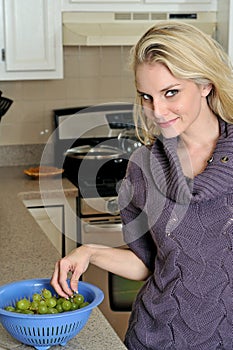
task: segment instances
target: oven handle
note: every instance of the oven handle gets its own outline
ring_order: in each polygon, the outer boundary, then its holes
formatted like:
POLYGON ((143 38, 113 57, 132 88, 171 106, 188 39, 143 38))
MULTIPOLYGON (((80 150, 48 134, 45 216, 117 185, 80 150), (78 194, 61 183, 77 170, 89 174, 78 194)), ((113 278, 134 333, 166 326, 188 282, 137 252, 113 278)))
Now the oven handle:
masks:
POLYGON ((116 224, 110 223, 103 223, 97 224, 95 221, 95 224, 87 223, 85 223, 83 228, 85 233, 103 233, 103 231, 113 232, 117 232, 122 233, 122 224, 120 223, 116 224))

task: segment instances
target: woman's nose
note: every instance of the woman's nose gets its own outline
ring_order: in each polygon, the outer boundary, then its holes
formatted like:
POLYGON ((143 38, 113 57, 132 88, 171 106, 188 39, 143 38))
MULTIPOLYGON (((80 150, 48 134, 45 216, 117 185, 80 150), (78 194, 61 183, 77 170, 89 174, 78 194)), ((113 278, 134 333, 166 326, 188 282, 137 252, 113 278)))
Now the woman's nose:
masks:
POLYGON ((168 114, 168 110, 166 104, 164 102, 160 101, 156 100, 158 101, 153 101, 153 112, 155 117, 158 118, 166 116, 168 114))

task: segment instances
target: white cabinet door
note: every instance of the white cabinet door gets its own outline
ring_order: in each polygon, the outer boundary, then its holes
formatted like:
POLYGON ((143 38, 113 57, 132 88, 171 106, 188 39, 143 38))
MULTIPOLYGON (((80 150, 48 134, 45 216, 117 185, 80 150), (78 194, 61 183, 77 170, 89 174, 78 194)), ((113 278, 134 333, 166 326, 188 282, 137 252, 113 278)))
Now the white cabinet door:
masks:
MULTIPOLYGON (((169 0, 131 0, 127 0, 128 4, 129 2, 140 3, 157 3, 159 4, 164 3, 168 3, 173 4, 174 2, 175 1, 169 0)), ((210 3, 214 0, 176 0, 175 2, 178 3, 210 3)), ((108 3, 112 4, 110 3, 127 2, 124 0, 110 0, 112 1, 106 0, 101 0, 103 1, 97 0, 89 0, 85 2, 88 3, 98 3, 100 4, 104 2, 108 3)), ((81 4, 86 3, 82 0, 64 0, 65 3, 70 4, 81 4)))
POLYGON ((64 229, 64 206, 60 205, 61 206, 50 206, 45 208, 41 206, 28 208, 31 214, 37 222, 48 238, 57 250, 62 257, 62 250, 63 240, 62 233, 64 229))
POLYGON ((59 252, 61 256, 65 255, 77 246, 77 227, 76 204, 76 197, 67 197, 64 201, 56 198, 52 198, 46 199, 46 202, 40 199, 23 200, 24 205, 26 206, 36 221, 48 238, 59 252))
POLYGON ((59 1, 55 0, 1 0, 0 17, 1 26, 0 31, 0 40, 2 55, 0 69, 0 80, 45 79, 49 79, 62 78, 63 74, 62 39, 61 7, 59 1))
MULTIPOLYGON (((229 28, 228 33, 225 33, 225 37, 228 37, 228 53, 230 57, 232 63, 233 65, 233 0, 230 0, 230 3, 229 8, 230 6, 229 13, 229 28)), ((226 18, 227 14, 225 10, 225 12, 223 12, 225 16, 222 18, 223 24, 224 22, 224 18, 226 21, 226 18)))
MULTIPOLYGON (((101 0, 103 1, 97 0, 89 0, 85 2, 88 3, 107 3, 112 4, 110 3, 126 2, 125 0, 101 0)), ((65 0, 63 1, 67 4, 81 4, 86 3, 82 0, 83 1, 77 0, 65 0)), ((132 3, 132 2, 136 3, 140 3, 142 1, 140 0, 127 0, 127 2, 132 3)), ((168 0, 170 1, 172 0, 168 0)))
MULTIPOLYGON (((175 3, 177 4, 183 4, 181 3, 186 4, 209 4, 214 1, 212 0, 176 0, 175 3)), ((172 4, 175 2, 173 2, 170 0, 144 0, 146 4, 147 3, 156 3, 154 4, 159 3, 157 4, 168 3, 172 4)))
POLYGON ((62 9, 66 11, 85 11, 89 12, 96 11, 132 11, 130 12, 139 11, 172 11, 176 10, 180 11, 184 10, 191 10, 195 11, 202 10, 207 11, 216 9, 218 0, 159 0, 127 0, 129 1, 121 0, 110 0, 112 1, 105 0, 86 0, 88 1, 80 0, 62 0, 62 9), (133 3, 136 6, 132 7, 133 3), (192 7, 196 4, 195 8, 192 7))

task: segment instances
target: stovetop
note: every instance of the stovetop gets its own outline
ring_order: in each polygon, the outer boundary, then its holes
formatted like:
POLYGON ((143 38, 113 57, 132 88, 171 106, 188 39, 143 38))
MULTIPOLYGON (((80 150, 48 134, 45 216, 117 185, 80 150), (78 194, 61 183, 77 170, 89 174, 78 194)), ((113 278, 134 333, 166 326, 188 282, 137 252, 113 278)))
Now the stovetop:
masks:
POLYGON ((113 145, 119 146, 118 138, 122 131, 134 129, 133 116, 133 104, 122 104, 107 104, 102 106, 69 108, 65 109, 55 110, 54 112, 56 131, 56 139, 55 150, 56 166, 65 168, 64 174, 74 185, 78 187, 83 197, 112 196, 117 196, 117 192, 120 182, 125 175, 129 156, 124 157, 121 159, 110 160, 99 167, 99 163, 92 163, 90 159, 85 170, 80 176, 80 160, 65 156, 65 152, 70 148, 85 145, 95 146, 101 144, 109 143, 113 145))
POLYGON ((118 182, 114 179, 104 179, 101 183, 95 182, 97 183, 92 183, 85 181, 87 180, 81 181, 79 181, 79 182, 74 179, 70 179, 74 185, 78 187, 80 196, 85 198, 106 197, 114 197, 118 195, 118 187, 120 183, 120 179, 118 182))
POLYGON ((86 197, 93 198, 97 196, 105 197, 108 196, 117 196, 119 186, 121 181, 125 175, 126 170, 128 161, 123 159, 122 162, 115 164, 114 161, 109 162, 107 170, 106 168, 106 164, 104 169, 100 169, 99 174, 96 175, 93 168, 93 173, 89 172, 89 175, 83 176, 79 174, 79 168, 65 167, 65 175, 75 186, 79 188, 80 194, 82 197, 86 197))

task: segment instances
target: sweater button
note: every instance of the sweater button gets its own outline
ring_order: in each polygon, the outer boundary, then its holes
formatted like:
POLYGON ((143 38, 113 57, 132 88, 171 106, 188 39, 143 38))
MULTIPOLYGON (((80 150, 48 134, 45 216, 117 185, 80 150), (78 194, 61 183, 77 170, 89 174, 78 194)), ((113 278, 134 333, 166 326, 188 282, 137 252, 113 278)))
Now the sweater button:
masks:
POLYGON ((209 164, 213 162, 214 158, 213 156, 207 160, 208 165, 209 164))
POLYGON ((167 230, 166 233, 166 235, 167 237, 171 237, 172 239, 172 232, 167 230))
POLYGON ((229 161, 229 157, 227 156, 223 156, 221 159, 222 164, 223 163, 227 163, 229 161))

